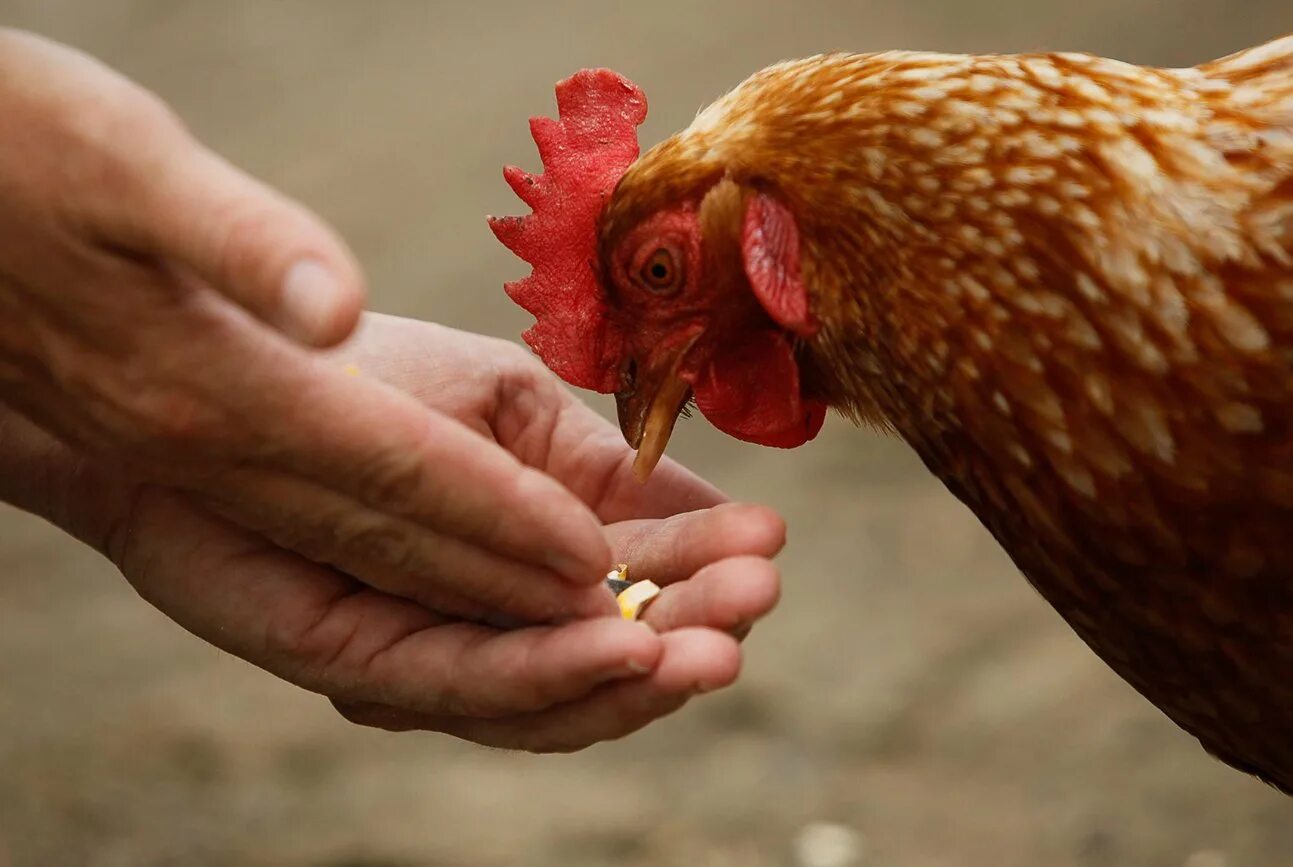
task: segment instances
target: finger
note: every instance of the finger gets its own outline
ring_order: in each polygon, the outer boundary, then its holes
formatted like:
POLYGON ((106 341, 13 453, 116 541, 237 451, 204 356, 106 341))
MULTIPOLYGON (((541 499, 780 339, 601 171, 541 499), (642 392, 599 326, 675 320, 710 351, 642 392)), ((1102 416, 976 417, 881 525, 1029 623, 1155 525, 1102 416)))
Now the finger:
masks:
POLYGON ((663 635, 664 651, 657 667, 649 676, 602 686, 590 696, 540 712, 487 720, 419 714, 391 706, 343 704, 339 709, 350 721, 395 731, 418 730, 441 731, 482 745, 538 752, 571 752, 601 741, 618 739, 682 707, 693 696, 732 684, 740 670, 740 649, 731 637, 707 629, 685 629, 663 635))
POLYGON ((114 558, 140 594, 194 633, 300 686, 351 701, 381 703, 433 714, 504 715, 531 712, 583 696, 602 683, 619 678, 638 678, 658 665, 666 645, 648 626, 611 617, 580 621, 563 626, 500 631, 473 624, 453 622, 412 603, 358 585, 335 572, 269 546, 254 536, 188 506, 184 499, 160 489, 149 489, 138 497, 126 546, 114 558))
MULTIPOLYGON (((657 518, 710 507, 728 501, 721 491, 672 460, 663 460, 646 483, 639 483, 631 471, 635 454, 611 424, 590 409, 561 392, 569 402, 557 418, 545 451, 540 455, 524 458, 543 469, 570 487, 607 523, 637 518, 657 518)), ((505 436, 499 440, 510 446, 505 436)))
POLYGON ((649 677, 605 686, 588 698, 540 712, 502 720, 456 720, 443 730, 481 744, 537 752, 571 752, 596 743, 623 737, 682 707, 692 696, 722 688, 735 680, 740 670, 740 650, 733 638, 711 630, 690 629, 664 634, 665 650, 659 665, 649 677))
POLYGON ((576 585, 547 568, 504 556, 498 551, 371 509, 308 481, 258 470, 239 470, 224 474, 204 498, 223 514, 292 551, 337 568, 378 589, 466 619, 496 623, 500 614, 525 624, 558 622, 572 618, 614 614, 616 610, 611 594, 599 583, 576 585))
POLYGON ((576 584, 597 584, 612 562, 599 520, 582 502, 553 478, 521 463, 499 445, 452 419, 428 409, 382 383, 347 374, 320 359, 306 371, 282 376, 253 399, 263 404, 254 410, 267 442, 279 444, 274 461, 379 512, 399 516, 522 561, 550 568, 576 584))
MULTIPOLYGON (((335 359, 306 355, 286 346, 244 345, 236 329, 227 329, 234 337, 234 350, 203 356, 210 359, 204 378, 191 387, 213 390, 221 384, 254 377, 248 385, 203 398, 221 408, 220 424, 207 433, 198 467, 181 466, 164 480, 218 497, 237 473, 228 469, 232 457, 245 471, 296 476, 377 513, 466 541, 507 558, 553 570, 575 584, 596 586, 612 564, 602 525, 584 503, 550 476, 526 466, 492 440, 379 381, 347 373, 335 359), (239 349, 257 361, 253 372, 243 371, 239 349)), ((255 525, 255 511, 293 506, 308 512, 314 507, 311 500, 259 502, 250 490, 241 498, 224 497, 228 516, 255 525)), ((306 525, 324 529, 345 515, 335 511, 306 525)), ((175 440, 179 451, 195 451, 186 438, 175 440)), ((167 466, 159 460, 151 472, 161 473, 167 466)), ((229 324, 214 314, 217 327, 229 324)))
POLYGON ((775 565, 763 558, 746 556, 727 559, 706 566, 688 580, 666 587, 645 611, 642 620, 661 633, 691 627, 709 627, 743 638, 753 624, 773 610, 780 597, 780 575, 775 565))
POLYGON ((561 626, 500 631, 462 623, 431 628, 406 636, 364 666, 368 684, 351 694, 370 702, 400 707, 415 712, 471 718, 494 718, 538 711, 581 698, 607 681, 640 678, 658 666, 665 648, 663 640, 644 624, 608 617, 575 622, 561 626))
POLYGON ((603 521, 610 522, 635 518, 658 518, 711 507, 727 502, 728 498, 717 488, 672 459, 663 459, 645 483, 641 483, 633 476, 631 468, 636 452, 630 451, 620 454, 610 484, 606 486, 604 495, 593 507, 603 521))
POLYGON ((352 254, 334 232, 308 210, 237 169, 193 139, 177 126, 158 129, 150 159, 133 162, 135 176, 124 183, 125 195, 96 228, 107 241, 185 267, 262 320, 307 345, 330 346, 345 338, 356 326, 365 298, 364 279, 352 254))
POLYGON ((607 527, 607 533, 616 561, 628 564, 633 580, 651 580, 662 586, 687 579, 707 565, 726 558, 747 555, 771 558, 785 545, 785 524, 778 514, 765 507, 747 504, 723 504, 710 509, 676 515, 662 520, 627 521, 607 527))

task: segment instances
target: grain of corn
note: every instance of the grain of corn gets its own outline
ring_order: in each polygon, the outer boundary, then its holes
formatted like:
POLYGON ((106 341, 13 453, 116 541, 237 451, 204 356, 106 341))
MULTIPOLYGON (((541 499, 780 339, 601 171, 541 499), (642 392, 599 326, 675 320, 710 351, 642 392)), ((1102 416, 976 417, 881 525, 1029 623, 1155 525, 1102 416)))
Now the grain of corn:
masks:
POLYGON ((621 564, 606 575, 606 583, 616 598, 622 617, 627 620, 636 620, 644 613, 646 606, 662 591, 659 586, 650 581, 631 582, 628 577, 628 568, 626 564, 621 564))
POLYGON ((634 583, 616 597, 623 618, 629 620, 636 620, 644 612, 647 605, 661 592, 661 588, 649 580, 634 583))

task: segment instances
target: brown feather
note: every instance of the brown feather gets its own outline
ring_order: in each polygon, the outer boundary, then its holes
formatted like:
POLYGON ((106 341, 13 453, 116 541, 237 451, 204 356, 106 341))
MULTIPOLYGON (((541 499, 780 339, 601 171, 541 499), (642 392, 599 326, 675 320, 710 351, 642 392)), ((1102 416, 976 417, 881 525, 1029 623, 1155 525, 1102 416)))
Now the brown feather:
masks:
POLYGON ((825 56, 773 66, 751 78, 629 169, 609 209, 603 238, 625 230, 645 214, 725 178, 744 187, 772 191, 791 206, 800 227, 806 280, 822 331, 802 348, 812 386, 847 415, 893 428, 983 521, 1034 585, 1113 668, 1223 760, 1293 792, 1293 382, 1293 37, 1191 70, 1150 69, 1084 55, 967 56, 909 53, 825 56))

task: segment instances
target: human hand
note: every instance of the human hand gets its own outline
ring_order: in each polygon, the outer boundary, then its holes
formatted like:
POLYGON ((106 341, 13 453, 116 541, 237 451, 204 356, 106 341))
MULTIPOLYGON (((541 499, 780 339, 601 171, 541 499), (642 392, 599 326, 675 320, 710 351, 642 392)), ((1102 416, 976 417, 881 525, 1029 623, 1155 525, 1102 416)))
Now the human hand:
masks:
MULTIPOLYGON (((616 556, 633 563, 633 572, 665 586, 645 616, 652 629, 612 617, 506 631, 468 622, 371 588, 335 570, 310 562, 205 511, 184 493, 135 483, 116 469, 87 460, 13 414, 0 413, 0 496, 48 518, 109 554, 144 597, 199 636, 285 679, 328 696, 348 720, 385 728, 442 731, 480 743, 537 751, 571 750, 627 733, 678 708, 693 695, 726 685, 738 674, 739 656, 735 640, 772 607, 778 594, 777 572, 766 559, 781 546, 784 531, 777 516, 759 507, 722 505, 661 520, 631 519, 606 528, 616 556)), ((378 320, 387 327, 364 330, 375 341, 399 328, 411 336, 449 330, 378 320)), ((682 497, 709 497, 672 466, 682 497)), ((388 339, 398 364, 401 348, 420 353, 421 344, 388 339)), ((495 342, 460 334, 463 343, 488 347, 495 342)), ((637 511, 668 510, 664 503, 642 502, 637 511)), ((404 368, 421 379, 415 363, 404 368)))
POLYGON ((718 507, 616 531, 616 551, 631 556, 665 588, 640 623, 609 617, 505 630, 465 621, 367 587, 336 571, 312 563, 197 509, 178 495, 154 487, 137 494, 129 532, 118 532, 109 550, 140 594, 190 631, 288 681, 327 696, 346 720, 389 730, 434 730, 486 745, 538 752, 571 751, 627 734, 682 707, 691 697, 729 685, 740 672, 739 636, 772 608, 778 596, 778 572, 763 556, 779 545, 779 521, 764 509, 739 506, 718 507))
MULTIPOLYGON (((784 524, 776 514, 759 506, 728 504, 718 491, 667 459, 644 486, 632 474, 632 454, 615 428, 570 394, 537 360, 514 344, 412 320, 368 314, 353 340, 335 353, 337 363, 400 388, 504 446, 528 464, 549 473, 581 497, 604 521, 617 561, 630 563, 633 578, 659 583, 665 590, 647 610, 644 620, 663 635, 657 669, 649 676, 598 688, 579 700, 567 700, 540 712, 513 713, 497 718, 461 717, 454 720, 396 704, 376 702, 337 703, 343 713, 356 722, 394 729, 432 729, 450 731, 484 743, 541 750, 569 749, 623 734, 679 707, 693 695, 731 683, 740 668, 737 641, 774 606, 779 594, 779 575, 768 560, 784 545, 784 524)), ((559 648, 554 641, 551 660, 569 665, 600 648, 596 641, 578 638, 559 648)), ((541 635, 570 638, 585 628, 607 629, 608 620, 572 624, 555 632, 527 630, 504 634, 510 640, 529 641, 541 635)))
POLYGON ((35 37, 0 30, 0 109, 7 133, 0 141, 0 404, 8 404, 97 462, 121 467, 131 479, 162 483, 270 540, 356 577, 375 589, 420 600, 443 612, 470 617, 486 611, 533 622, 612 611, 599 582, 613 559, 598 518, 575 494, 465 426, 374 379, 348 377, 310 348, 343 340, 356 322, 363 297, 362 277, 342 243, 307 211, 240 173, 195 142, 157 99, 86 57, 35 37))

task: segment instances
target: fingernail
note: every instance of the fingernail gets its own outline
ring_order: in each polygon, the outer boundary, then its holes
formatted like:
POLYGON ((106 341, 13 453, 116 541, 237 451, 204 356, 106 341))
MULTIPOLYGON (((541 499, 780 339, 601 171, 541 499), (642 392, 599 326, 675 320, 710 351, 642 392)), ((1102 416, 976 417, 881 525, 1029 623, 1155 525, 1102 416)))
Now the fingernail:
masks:
POLYGON ((649 673, 651 671, 651 667, 634 660, 629 660, 626 665, 627 670, 633 675, 641 675, 649 673))
POLYGON ((715 691, 721 688, 721 684, 712 684, 705 682, 698 682, 695 686, 693 691, 697 694, 702 694, 715 691))
POLYGON ((319 339, 332 328, 339 307, 345 303, 347 292, 333 272, 316 259, 301 259, 291 266, 284 279, 282 287, 282 301, 285 321, 282 326, 294 337, 309 342, 319 339))

